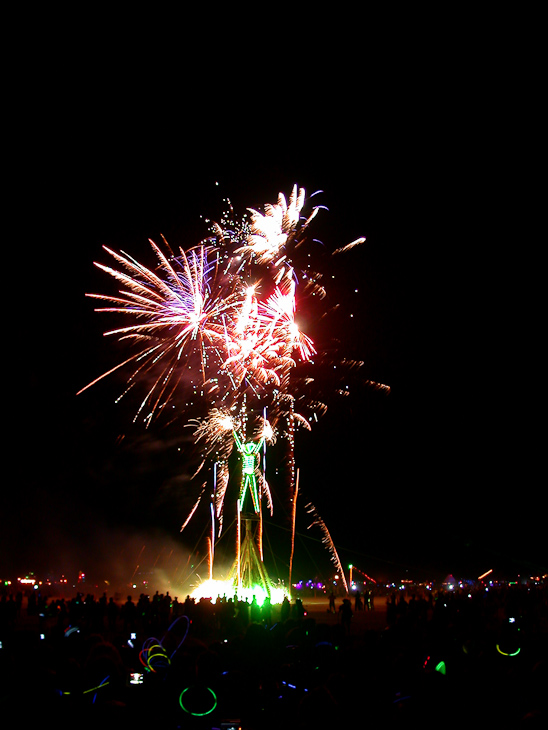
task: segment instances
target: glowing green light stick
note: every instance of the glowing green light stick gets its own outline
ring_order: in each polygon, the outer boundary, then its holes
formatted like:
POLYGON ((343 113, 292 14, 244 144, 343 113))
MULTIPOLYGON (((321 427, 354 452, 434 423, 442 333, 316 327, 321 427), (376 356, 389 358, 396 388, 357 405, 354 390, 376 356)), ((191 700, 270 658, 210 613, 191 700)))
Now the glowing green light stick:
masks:
POLYGON ((214 711, 217 706, 217 698, 215 692, 211 688, 207 687, 205 689, 211 694, 213 701, 211 708, 204 712, 195 712, 186 707, 183 703, 183 697, 188 691, 192 689, 191 687, 188 687, 182 691, 179 698, 179 703, 182 709, 189 714, 193 716, 200 717, 206 716, 210 714, 214 711))

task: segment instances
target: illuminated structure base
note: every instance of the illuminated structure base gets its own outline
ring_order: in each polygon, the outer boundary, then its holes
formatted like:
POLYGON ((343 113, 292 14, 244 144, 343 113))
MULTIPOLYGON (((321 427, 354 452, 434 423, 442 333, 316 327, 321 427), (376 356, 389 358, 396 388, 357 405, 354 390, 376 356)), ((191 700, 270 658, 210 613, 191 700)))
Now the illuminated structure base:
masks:
POLYGON ((238 528, 237 555, 226 580, 218 580, 210 579, 197 586, 192 592, 191 596, 196 600, 204 598, 211 598, 214 602, 219 598, 237 596, 239 600, 246 600, 250 603, 254 598, 260 606, 267 597, 271 604, 281 604, 285 598, 289 598, 289 594, 286 588, 272 584, 260 555, 256 536, 259 517, 253 514, 241 513, 238 516, 238 528), (242 522, 246 532, 241 540, 242 522))
POLYGON ((257 586, 261 587, 269 597, 271 597, 272 585, 263 562, 260 556, 255 537, 255 531, 253 523, 258 521, 258 516, 242 513, 241 520, 245 526, 245 532, 243 539, 239 539, 239 552, 229 574, 229 580, 239 589, 250 590, 257 586))

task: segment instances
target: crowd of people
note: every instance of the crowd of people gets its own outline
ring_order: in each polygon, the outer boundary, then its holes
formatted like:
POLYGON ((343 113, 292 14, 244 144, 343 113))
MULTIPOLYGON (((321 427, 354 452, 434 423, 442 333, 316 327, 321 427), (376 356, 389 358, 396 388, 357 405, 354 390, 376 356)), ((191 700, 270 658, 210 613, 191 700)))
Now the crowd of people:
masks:
POLYGON ((376 722, 386 728, 417 720, 449 727, 545 727, 547 698, 548 594, 545 587, 512 586, 498 589, 431 593, 400 591, 375 600, 387 611, 383 630, 372 630, 360 619, 365 607, 344 597, 326 596, 325 612, 335 611, 337 620, 329 622, 318 613, 312 618, 300 598, 277 606, 228 598, 219 601, 178 599, 165 592, 116 600, 112 596, 78 593, 69 599, 44 599, 36 590, 25 600, 22 594, 5 592, 0 601, 0 703, 6 717, 10 711, 36 719, 36 712, 63 720, 91 719, 104 729, 124 722, 160 722, 164 728, 190 727, 295 728, 367 727, 376 722))

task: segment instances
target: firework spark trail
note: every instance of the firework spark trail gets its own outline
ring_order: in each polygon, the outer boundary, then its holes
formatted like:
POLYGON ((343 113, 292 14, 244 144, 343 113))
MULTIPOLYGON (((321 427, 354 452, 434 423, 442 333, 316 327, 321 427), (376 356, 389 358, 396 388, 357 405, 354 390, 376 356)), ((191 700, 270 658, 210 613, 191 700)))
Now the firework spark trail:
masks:
POLYGON ((207 485, 207 481, 202 485, 202 489, 200 495, 197 500, 182 526, 181 527, 180 532, 183 531, 190 521, 199 505, 207 485))
POLYGON ((316 509, 312 503, 308 503, 305 508, 307 512, 313 516, 314 520, 312 523, 307 529, 309 529, 315 525, 318 525, 321 529, 324 535, 322 541, 330 551, 332 560, 342 580, 345 587, 346 593, 348 593, 348 586, 340 560, 335 546, 328 529, 323 520, 318 514, 316 509))
POLYGON ((266 407, 263 412, 262 435, 264 444, 263 453, 262 472, 259 471, 259 477, 261 485, 261 494, 265 497, 271 517, 273 513, 273 502, 271 490, 266 478, 266 444, 273 444, 276 440, 276 435, 270 423, 266 417, 266 407))
POLYGON ((366 239, 365 237, 361 237, 344 246, 337 249, 333 252, 333 256, 334 255, 341 253, 346 252, 354 247, 363 243, 367 240, 366 239))

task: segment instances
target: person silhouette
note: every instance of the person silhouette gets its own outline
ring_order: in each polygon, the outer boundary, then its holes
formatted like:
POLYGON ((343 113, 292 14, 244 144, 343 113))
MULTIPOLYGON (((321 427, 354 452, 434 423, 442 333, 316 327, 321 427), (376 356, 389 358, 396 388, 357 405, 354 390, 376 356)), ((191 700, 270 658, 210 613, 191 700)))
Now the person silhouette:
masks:
POLYGON ((350 632, 350 627, 353 613, 350 600, 348 598, 344 598, 342 603, 339 609, 341 625, 346 635, 350 632))

